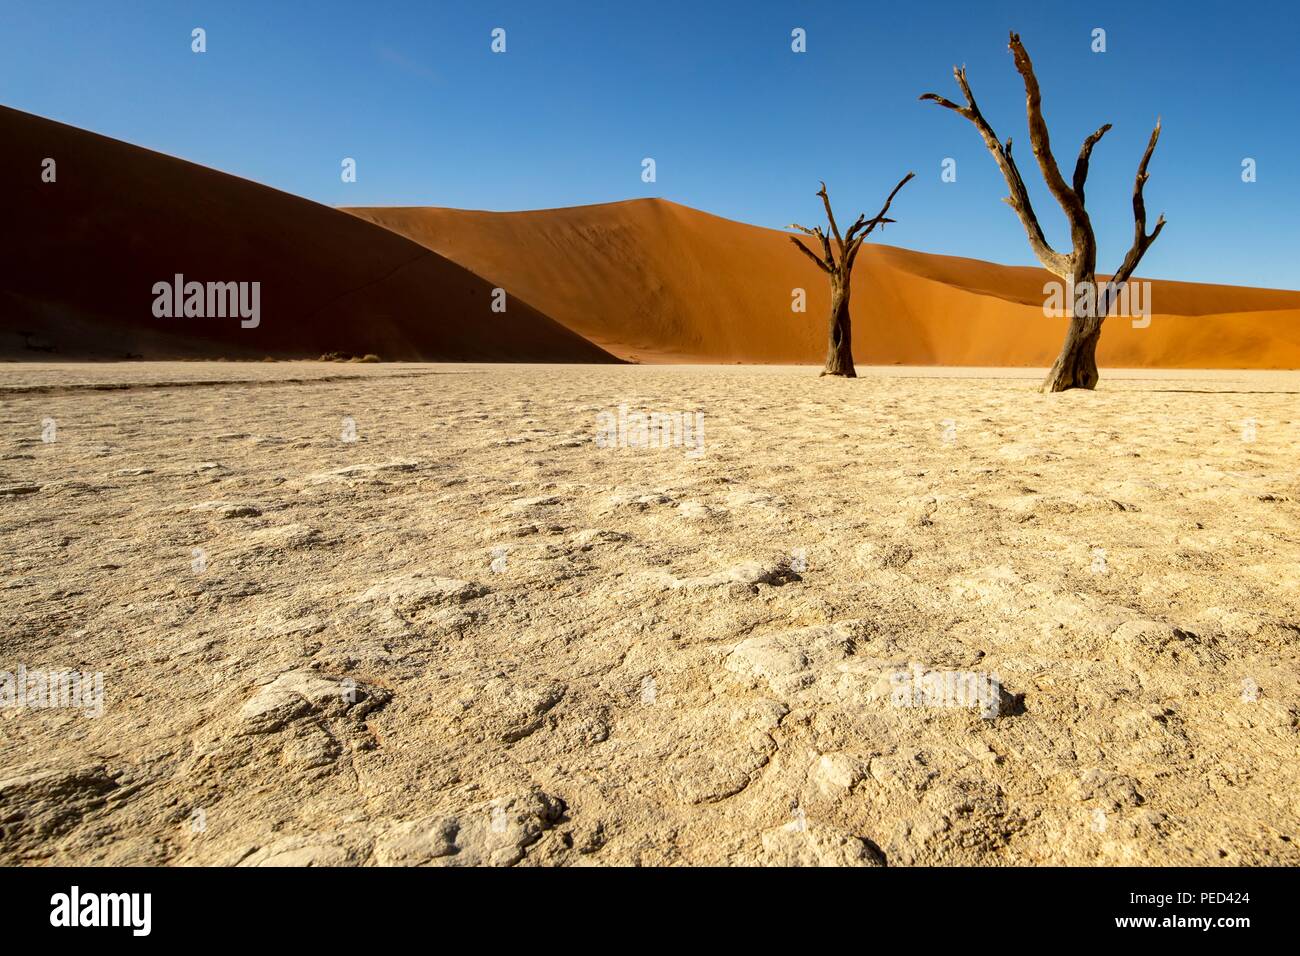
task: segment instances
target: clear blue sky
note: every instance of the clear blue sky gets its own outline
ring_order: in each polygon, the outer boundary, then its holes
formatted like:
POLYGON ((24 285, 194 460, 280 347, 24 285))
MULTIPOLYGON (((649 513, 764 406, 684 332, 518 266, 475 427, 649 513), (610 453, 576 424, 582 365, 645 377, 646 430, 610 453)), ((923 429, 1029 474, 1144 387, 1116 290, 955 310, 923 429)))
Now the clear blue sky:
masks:
POLYGON ((1300 10, 1290 2, 1060 2, 1053 0, 882 3, 823 0, 528 2, 384 2, 5 0, 0 7, 0 102, 178 156, 333 205, 431 205, 504 210, 585 204, 656 195, 731 218, 773 227, 818 219, 817 180, 825 178, 843 218, 875 209, 904 171, 918 172, 894 206, 899 221, 879 238, 894 245, 1018 264, 1033 261, 993 163, 970 123, 916 97, 929 89, 957 98, 950 67, 964 61, 981 108, 1002 137, 1012 136, 1048 237, 1065 246, 1065 228, 1028 151, 1023 92, 1005 45, 1009 27, 1021 32, 1037 67, 1059 161, 1069 178, 1080 141, 1104 121, 1115 126, 1094 154, 1088 196, 1105 271, 1115 268, 1130 243, 1132 175, 1157 113, 1165 122, 1146 195, 1152 216, 1164 209, 1170 222, 1139 271, 1152 276, 1300 289, 1300 121, 1294 70, 1300 58, 1300 10), (339 163, 347 155, 358 161, 358 183, 342 184, 339 163), (190 30, 207 29, 208 53, 191 53, 190 30), (507 53, 490 53, 490 30, 507 29, 507 53), (808 53, 790 51, 794 27, 807 29, 808 53), (641 159, 656 159, 658 182, 641 182, 641 159), (1241 182, 1242 158, 1257 160, 1258 182, 1241 182), (957 182, 939 180, 944 157, 957 159, 957 182), (1090 51, 1094 27, 1107 30, 1107 53, 1090 51))

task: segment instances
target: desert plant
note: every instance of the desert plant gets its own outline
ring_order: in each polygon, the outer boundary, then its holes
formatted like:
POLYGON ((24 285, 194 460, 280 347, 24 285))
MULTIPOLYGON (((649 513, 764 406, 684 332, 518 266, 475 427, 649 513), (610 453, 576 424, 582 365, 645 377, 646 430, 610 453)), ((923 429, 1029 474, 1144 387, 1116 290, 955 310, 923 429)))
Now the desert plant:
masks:
POLYGON ((915 175, 910 171, 896 186, 877 215, 869 220, 861 214, 844 235, 840 235, 824 181, 816 195, 822 199, 828 220, 830 236, 819 227, 809 228, 794 223, 789 226, 819 240, 822 252, 819 257, 797 237, 789 236, 791 242, 828 274, 831 286, 831 306, 828 331, 828 351, 822 375, 857 377, 852 355, 850 308, 850 282, 853 265, 863 241, 875 228, 896 221, 885 216, 897 192, 915 175), (835 247, 833 251, 831 241, 833 236, 835 247))
POLYGON ((932 92, 921 96, 963 116, 976 127, 1007 183, 1011 194, 1004 200, 1014 209, 1026 230, 1031 248, 1043 266, 1069 287, 1086 291, 1088 307, 1081 316, 1074 308, 1064 345, 1042 386, 1045 392, 1058 392, 1073 388, 1093 389, 1098 379, 1096 348, 1107 312, 1166 222, 1161 214, 1151 234, 1147 234, 1143 188, 1148 177, 1147 168, 1162 129, 1158 118, 1137 171, 1133 195, 1135 230, 1133 243, 1121 266, 1102 290, 1096 285, 1096 240, 1083 197, 1091 151, 1112 125, 1107 123, 1083 140, 1071 183, 1065 182, 1052 152, 1048 129, 1042 111, 1040 91, 1031 60, 1017 33, 1011 32, 1008 45, 1026 90, 1029 133, 1032 149, 1049 190, 1063 210, 1070 225, 1072 250, 1068 255, 1055 251, 1048 243, 1034 211, 1024 183, 1012 155, 1012 139, 1002 144, 979 110, 968 84, 964 67, 954 67, 954 75, 967 103, 964 107, 932 92))

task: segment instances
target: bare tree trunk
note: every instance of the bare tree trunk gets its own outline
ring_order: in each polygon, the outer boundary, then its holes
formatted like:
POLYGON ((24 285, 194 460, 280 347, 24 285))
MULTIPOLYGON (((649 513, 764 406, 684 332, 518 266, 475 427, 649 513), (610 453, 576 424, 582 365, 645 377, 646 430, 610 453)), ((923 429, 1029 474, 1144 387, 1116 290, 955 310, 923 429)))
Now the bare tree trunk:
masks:
POLYGON ((857 377, 853 360, 851 343, 850 290, 846 287, 842 288, 835 286, 832 291, 832 301, 829 324, 828 349, 825 366, 821 374, 848 377, 857 377))
POLYGON ((1061 351, 1043 383, 1042 391, 1050 393, 1063 391, 1074 388, 1094 389, 1099 378, 1096 360, 1096 350, 1108 304, 1106 288, 1098 288, 1094 275, 1085 275, 1081 282, 1075 284, 1074 289, 1093 290, 1081 303, 1077 300, 1069 304, 1071 315, 1069 328, 1061 351), (1081 304, 1086 314, 1080 315, 1075 312, 1081 304))
POLYGON ((1044 381, 1042 391, 1047 392, 1059 392, 1074 388, 1094 389, 1099 378, 1096 356, 1096 347, 1100 337, 1102 322, 1100 318, 1072 318, 1062 350, 1044 381))

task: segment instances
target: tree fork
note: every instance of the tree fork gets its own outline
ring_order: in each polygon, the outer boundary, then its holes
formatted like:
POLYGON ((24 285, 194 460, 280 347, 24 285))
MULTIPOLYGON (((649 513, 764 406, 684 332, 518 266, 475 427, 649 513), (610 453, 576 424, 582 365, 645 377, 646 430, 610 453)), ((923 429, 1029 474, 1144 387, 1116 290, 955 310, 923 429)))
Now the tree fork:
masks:
POLYGON ((966 102, 963 106, 934 93, 922 94, 920 100, 929 100, 966 118, 975 126, 1002 173, 1011 193, 1005 200, 1020 218, 1032 250, 1044 268, 1071 287, 1088 284, 1093 291, 1091 315, 1072 315, 1063 347, 1042 386, 1044 392, 1058 392, 1073 388, 1094 389, 1099 377, 1096 364, 1096 347, 1113 295, 1129 278, 1166 223, 1162 214, 1151 234, 1147 234, 1143 188, 1148 178, 1147 168, 1162 129, 1158 119, 1136 174, 1133 198, 1135 233, 1133 243, 1121 266, 1103 292, 1096 287, 1096 237, 1083 201, 1092 149, 1112 127, 1107 123, 1086 138, 1080 150, 1071 183, 1066 182, 1052 152, 1048 128, 1042 112, 1040 88, 1030 58, 1017 33, 1011 32, 1008 45, 1025 88, 1027 117, 1032 151, 1051 194, 1062 208, 1070 225, 1072 248, 1069 254, 1058 253, 1048 243, 1031 204, 1025 185, 1012 155, 1012 139, 1001 142, 980 111, 967 80, 965 67, 954 67, 954 76, 966 102))

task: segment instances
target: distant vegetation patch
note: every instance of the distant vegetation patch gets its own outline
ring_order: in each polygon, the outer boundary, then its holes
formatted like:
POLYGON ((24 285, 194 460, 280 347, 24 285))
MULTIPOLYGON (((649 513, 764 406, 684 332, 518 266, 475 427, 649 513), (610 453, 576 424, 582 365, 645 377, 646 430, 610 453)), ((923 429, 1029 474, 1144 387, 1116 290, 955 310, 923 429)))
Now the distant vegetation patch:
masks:
POLYGON ((374 363, 382 361, 378 356, 372 353, 368 353, 363 356, 357 356, 350 353, 333 351, 321 355, 318 361, 327 362, 374 363))

